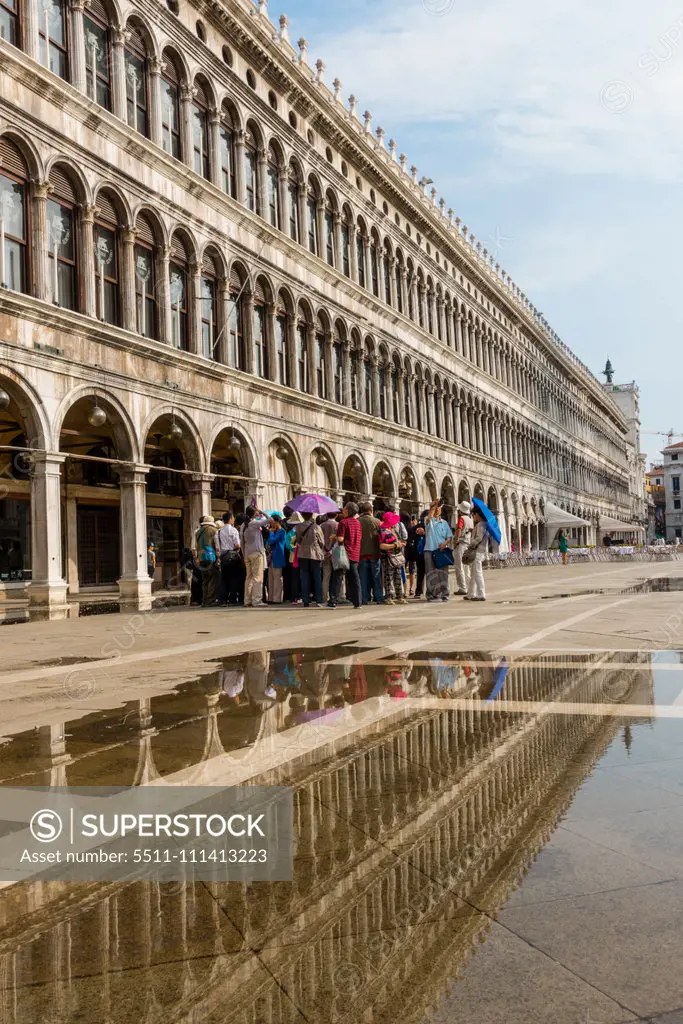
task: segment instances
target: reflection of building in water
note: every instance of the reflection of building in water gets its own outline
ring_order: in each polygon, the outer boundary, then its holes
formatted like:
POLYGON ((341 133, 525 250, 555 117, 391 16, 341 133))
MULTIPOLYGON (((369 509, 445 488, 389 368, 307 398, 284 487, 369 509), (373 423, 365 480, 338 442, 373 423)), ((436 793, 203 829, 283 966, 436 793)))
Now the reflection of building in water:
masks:
MULTIPOLYGON (((298 1020, 293 1003, 315 1022, 390 1020, 399 1005, 401 1022, 418 1021, 465 961, 490 920, 471 908, 480 906, 495 915, 549 837, 596 760, 630 718, 592 714, 555 714, 557 702, 651 705, 651 667, 638 653, 614 655, 531 657, 510 667, 506 697, 535 702, 530 712, 428 706, 421 710, 383 696, 394 713, 353 733, 353 742, 326 744, 321 730, 319 756, 294 759, 289 768, 295 788, 296 867, 292 883, 166 886, 150 883, 69 886, 46 882, 11 887, 0 899, 4 936, 0 954, 0 1020, 14 1024, 91 1022, 114 1024, 136 998, 141 1022, 276 1024, 298 1020)), ((252 743, 252 782, 273 780, 259 773, 258 751, 291 727, 290 701, 314 700, 324 707, 348 684, 325 674, 323 660, 313 658, 273 681, 273 659, 249 656, 228 666, 230 693, 221 688, 222 672, 172 694, 141 701, 135 709, 18 736, 3 749, 3 782, 12 784, 146 782, 162 777, 170 781, 189 768, 242 757, 252 743), (277 698, 262 695, 274 685, 277 698)), ((369 690, 384 687, 386 666, 365 665, 369 690)), ((404 675, 408 689, 429 669, 416 660, 404 675)), ((363 704, 340 712, 362 717, 363 704)))

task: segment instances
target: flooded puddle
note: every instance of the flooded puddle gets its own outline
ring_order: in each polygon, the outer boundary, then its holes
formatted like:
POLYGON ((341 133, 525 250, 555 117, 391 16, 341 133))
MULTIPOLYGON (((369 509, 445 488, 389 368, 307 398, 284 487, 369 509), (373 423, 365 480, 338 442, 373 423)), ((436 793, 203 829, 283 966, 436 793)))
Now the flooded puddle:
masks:
MULTIPOLYGON (((678 829, 683 836, 683 722, 655 718, 656 704, 674 705, 683 688, 683 666, 678 652, 522 655, 505 658, 483 651, 389 653, 367 641, 327 647, 257 651, 216 660, 214 670, 162 693, 60 720, 53 715, 15 734, 10 719, 0 725, 0 785, 33 787, 177 784, 287 783, 294 787, 295 862, 291 883, 22 883, 0 891, 2 974, 0 1020, 18 1024, 159 1024, 169 1022, 224 1024, 357 1024, 545 1020, 541 983, 529 990, 528 973, 583 955, 594 964, 606 946, 626 972, 630 954, 615 923, 631 910, 629 885, 647 889, 646 853, 619 854, 620 843, 649 843, 643 813, 665 808, 657 843, 660 878, 679 860, 678 829), (545 949, 545 933, 534 936, 528 965, 511 955, 505 915, 523 915, 526 901, 543 904, 542 919, 552 933, 567 936, 568 950, 545 949), (590 920, 572 946, 571 901, 576 896, 590 920), (590 918, 591 894, 610 887, 620 892, 590 918), (500 969, 505 977, 504 991, 486 981, 500 969)), ((559 1020, 612 1019, 587 984, 578 992, 560 990, 552 998, 559 1020)), ((656 951, 672 987, 681 985, 676 941, 656 951)), ((680 916, 674 899, 660 911, 675 929, 680 916)), ((639 933, 647 933, 648 913, 639 902, 639 933)))

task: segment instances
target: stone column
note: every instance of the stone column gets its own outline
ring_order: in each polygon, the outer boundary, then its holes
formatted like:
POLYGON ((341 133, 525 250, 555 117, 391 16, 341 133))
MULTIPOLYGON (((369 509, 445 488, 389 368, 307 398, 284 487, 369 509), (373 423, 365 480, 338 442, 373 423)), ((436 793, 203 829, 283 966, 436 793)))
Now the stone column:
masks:
POLYGON ((197 257, 193 255, 189 264, 188 327, 189 332, 188 345, 188 351, 197 354, 204 355, 202 341, 202 310, 200 298, 201 294, 201 264, 197 257))
POLYGON ((342 403, 349 408, 352 407, 352 391, 351 368, 351 344, 350 339, 346 338, 343 343, 342 353, 343 367, 342 403))
POLYGON ((332 354, 332 334, 326 333, 324 337, 323 348, 323 360, 324 374, 326 397, 328 401, 334 401, 333 361, 332 354))
POLYGON ((342 233, 341 232, 341 215, 337 212, 333 212, 333 239, 334 265, 337 270, 343 273, 342 233))
POLYGON ((162 143, 161 87, 160 82, 162 67, 162 61, 156 57, 148 57, 149 116, 149 138, 156 145, 161 147, 162 143))
POLYGON ((245 159, 245 133, 243 129, 239 129, 234 132, 235 166, 235 176, 236 198, 239 203, 244 206, 246 202, 245 159))
POLYGON ((96 294, 94 239, 93 228, 95 216, 99 212, 97 207, 90 204, 82 204, 80 208, 79 226, 80 230, 80 240, 81 267, 83 278, 83 289, 84 313, 95 318, 97 309, 96 294))
POLYGON ((33 59, 40 64, 41 62, 38 17, 39 3, 24 4, 21 19, 22 49, 33 59))
POLYGON ((288 372, 288 379, 290 388, 297 388, 298 384, 297 379, 297 356, 296 352, 297 342, 297 322, 296 315, 291 315, 287 312, 286 321, 286 357, 288 372))
POLYGON ((265 327, 266 359, 267 357, 267 378, 272 381, 277 381, 276 329, 276 308, 274 303, 269 303, 266 308, 265 327))
POLYGON ((299 219, 299 242, 307 249, 309 248, 308 237, 308 208, 307 204, 308 198, 308 186, 305 182, 301 182, 298 189, 299 219))
POLYGON ((188 167, 193 168, 194 164, 194 149, 192 115, 192 103, 196 95, 196 90, 191 85, 182 85, 180 91, 180 100, 181 138, 182 148, 181 159, 188 167))
POLYGON ((157 278, 156 282, 160 341, 170 345, 172 341, 172 319, 169 270, 170 258, 170 250, 168 246, 162 246, 157 251, 157 278))
POLYGON ((217 304, 220 318, 218 344, 216 348, 215 357, 217 361, 224 365, 228 364, 228 332, 229 298, 230 294, 229 287, 229 283, 226 278, 222 278, 218 284, 217 293, 217 304))
POLYGON ((66 503, 66 530, 67 534, 66 553, 66 578, 69 594, 73 595, 79 593, 78 556, 78 533, 77 502, 75 498, 67 498, 66 503))
POLYGON ((421 410, 421 428, 422 432, 427 433, 429 432, 429 424, 428 403, 427 386, 424 380, 421 378, 419 385, 419 399, 421 410))
POLYGON ((310 394, 317 397, 318 393, 316 359, 316 343, 315 328, 312 323, 306 323, 306 367, 310 394))
POLYGON ((121 610, 147 611, 152 608, 151 593, 151 581, 147 569, 146 483, 149 469, 143 465, 124 466, 119 469, 121 540, 121 576, 118 582, 120 604, 121 610))
POLYGON ((111 30, 112 76, 112 112, 123 121, 127 121, 127 105, 124 48, 125 44, 129 37, 129 33, 121 26, 113 26, 111 30))
POLYGON ((442 394, 442 407, 444 434, 444 438, 454 444, 455 436, 452 415, 452 408, 451 399, 448 394, 442 394))
POLYGON ((244 291, 242 299, 242 327, 245 362, 244 371, 254 374, 254 303, 253 294, 244 291))
POLYGON ((443 342, 445 338, 444 308, 445 304, 443 298, 439 296, 436 301, 436 332, 437 338, 443 342))
POLYGON ((222 187, 221 176, 221 166, 220 151, 221 147, 220 138, 220 111, 214 107, 208 114, 209 167, 209 174, 211 182, 219 189, 222 187))
POLYGON ((66 456, 60 453, 40 452, 34 453, 31 477, 31 515, 32 579, 28 589, 30 619, 35 620, 62 619, 68 616, 68 608, 66 597, 67 586, 63 577, 61 531, 61 468, 66 456))
POLYGON ((281 229, 286 236, 290 239, 289 213, 288 170, 286 166, 278 168, 278 198, 280 213, 281 229))
POLYGON ((454 442, 458 445, 462 446, 463 443, 462 438, 462 431, 461 412, 460 405, 457 399, 453 399, 452 412, 454 428, 454 442))
POLYGON ((133 332, 137 332, 134 246, 137 232, 134 226, 128 225, 121 230, 121 273, 122 325, 124 329, 133 332))
POLYGON ((405 397, 406 375, 404 369, 400 368, 396 376, 397 399, 398 417, 397 422, 402 425, 405 425, 405 397))
POLYGON ((455 344, 455 350, 461 355, 463 351, 462 332, 462 319, 456 308, 454 312, 455 344))
MULTIPOLYGON (((69 5, 70 31, 70 65, 72 85, 81 93, 86 94, 86 72, 83 12, 85 5, 85 0, 72 0, 69 5)), ((30 7, 35 6, 31 3, 30 7)))
POLYGON ((357 282, 358 278, 357 251, 357 244, 356 240, 357 232, 357 225, 353 222, 349 224, 349 259, 351 279, 357 282))
MULTIPOLYGON (((407 271, 405 265, 401 263, 400 270, 400 307, 404 315, 407 315, 407 271)), ((399 305, 398 298, 398 293, 397 296, 397 309, 399 305)))
POLYGON ((373 412, 376 417, 381 416, 380 386, 379 375, 379 364, 377 356, 374 354, 371 358, 372 374, 372 390, 373 412))
POLYGON ((188 547, 192 546, 192 536, 199 526, 201 517, 211 515, 211 485, 214 478, 212 474, 197 473, 191 476, 188 486, 188 513, 185 524, 185 542, 188 547))
POLYGON ((325 206, 324 199, 320 198, 316 204, 317 251, 317 255, 326 262, 326 248, 325 225, 325 206))
POLYGON ((33 203, 33 222, 32 226, 33 258, 33 288, 35 297, 45 300, 49 300, 50 295, 48 255, 47 202, 51 187, 49 180, 39 181, 33 180, 31 184, 31 191, 33 203))

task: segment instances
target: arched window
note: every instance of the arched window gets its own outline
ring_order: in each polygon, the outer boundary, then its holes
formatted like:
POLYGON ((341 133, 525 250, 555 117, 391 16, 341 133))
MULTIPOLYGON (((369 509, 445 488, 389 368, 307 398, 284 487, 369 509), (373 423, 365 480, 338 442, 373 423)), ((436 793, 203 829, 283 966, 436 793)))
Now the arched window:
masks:
POLYGON ((320 316, 316 321, 315 341, 315 358, 316 376, 318 396, 325 399, 329 398, 327 383, 327 377, 325 363, 326 327, 320 316))
POLYGON ((419 326, 423 328, 425 323, 424 308, 426 295, 424 281, 420 273, 418 273, 417 288, 418 320, 419 326))
POLYGON ((409 263, 407 277, 407 292, 408 314, 409 318, 414 321, 415 320, 414 297, 414 285, 415 283, 414 272, 412 267, 409 263))
POLYGON ((380 403, 379 414, 380 418, 387 420, 387 397, 388 371, 385 356, 381 354, 378 366, 379 384, 379 399, 380 403))
POLYGON ((299 204, 300 188, 300 179, 298 171, 295 164, 290 162, 288 178, 288 200, 289 208, 288 212, 289 226, 289 235, 295 241, 300 242, 299 204))
POLYGON ((253 316, 254 369, 255 375, 265 379, 269 378, 269 372, 266 333, 266 297, 260 280, 258 279, 254 293, 253 316))
POLYGON ((390 384, 392 403, 392 418, 395 423, 400 423, 400 411, 398 385, 398 375, 396 365, 392 362, 391 369, 390 384))
POLYGON ((280 203, 279 200, 279 167, 280 161, 277 152, 271 144, 268 151, 267 181, 268 201, 268 217, 271 225, 279 229, 281 228, 280 203))
POLYGON ((27 200, 28 169, 22 153, 4 136, 0 141, 0 285, 15 291, 27 293, 29 289, 28 258, 27 240, 29 236, 29 210, 27 200))
POLYGON ((391 284, 391 273, 390 256, 388 250, 385 248, 383 252, 383 271, 384 281, 385 301, 388 305, 392 305, 391 284))
POLYGON ((163 56, 164 71, 160 81, 161 95, 162 125, 162 146, 164 150, 175 158, 180 159, 181 151, 180 118, 180 110, 179 93, 181 80, 175 60, 171 55, 165 52, 163 56))
POLYGON ((174 347, 185 351, 189 349, 189 329, 188 314, 189 309, 188 282, 188 254, 184 242, 177 233, 172 237, 169 271, 172 332, 172 342, 174 347))
MULTIPOLYGON (((69 44, 68 19, 65 0, 39 0, 38 6, 39 58, 41 64, 66 81, 69 77, 68 49, 69 44)), ((8 24, 8 18, 15 17, 19 0, 0 0, 0 37, 19 45, 12 36, 12 26, 8 24)))
POLYGON ((80 309, 77 278, 78 256, 77 219, 76 215, 77 199, 71 180, 60 167, 53 167, 50 173, 50 183, 52 187, 47 204, 48 291, 49 297, 54 304, 66 309, 75 310, 80 309))
POLYGON ((308 370, 307 351, 307 323, 305 318, 300 317, 297 326, 296 351, 297 375, 296 385, 298 390, 305 393, 310 391, 308 370))
POLYGON ((248 129, 245 134, 244 155, 245 184, 246 200, 245 204, 248 209, 253 212, 258 212, 258 183, 256 141, 252 132, 248 129))
POLYGON ((370 248, 371 289, 374 296, 379 297, 380 292, 379 283, 379 270, 378 239, 373 235, 370 248))
POLYGON ((335 254, 335 212, 333 203, 329 192, 326 198, 324 215, 325 227, 325 256, 327 263, 331 266, 335 266, 336 261, 335 254))
POLYGON ((341 228, 342 256, 342 270, 345 276, 350 277, 351 275, 350 259, 351 251, 351 222, 348 210, 345 209, 342 215, 341 228))
POLYGON ((333 392, 333 400, 342 405, 343 399, 343 340, 338 328, 336 328, 334 336, 332 354, 333 392))
POLYGON ((423 427, 422 409, 421 400, 422 387, 420 378, 416 378, 414 385, 414 395, 416 424, 415 425, 417 430, 422 431, 423 427))
POLYGON ((408 371, 405 372, 404 379, 404 423, 406 427, 412 427, 412 423, 410 393, 410 384, 408 371))
POLYGON ((358 227, 356 243, 358 276, 358 283, 362 288, 366 287, 366 276, 365 259, 367 240, 364 227, 360 221, 358 227))
POLYGON ((129 22, 128 27, 129 38, 124 51, 126 86, 127 124, 145 137, 149 137, 149 94, 147 68, 147 46, 141 30, 133 22, 129 22))
POLYGON ((365 412, 371 415, 374 415, 373 384, 374 366, 370 354, 366 349, 364 360, 364 406, 365 412))
POLYGON ((352 345, 350 356, 351 360, 351 394, 350 399, 352 408, 355 410, 360 410, 360 396, 361 392, 360 369, 360 354, 357 345, 352 345))
POLYGON ((400 313, 403 313, 402 275, 402 262, 397 257, 395 267, 395 284, 397 308, 400 313))
POLYGON ((286 305, 279 299, 276 311, 275 330, 275 353, 276 361, 275 374, 276 382, 285 386, 291 386, 287 354, 288 333, 289 325, 289 314, 286 305))
POLYGON ((106 109, 111 111, 111 70, 112 66, 110 38, 110 21, 108 12, 102 0, 93 0, 83 13, 87 96, 106 109))
POLYGON ((216 341, 218 334, 217 299, 217 273, 215 261, 210 253, 206 253, 203 260, 200 284, 201 324, 202 344, 201 351, 205 358, 214 360, 218 358, 216 341))
POLYGON ((319 237, 318 228, 318 211, 319 197, 316 185, 313 180, 309 180, 309 185, 307 199, 307 221, 308 247, 311 252, 316 255, 320 255, 319 237))
POLYGON ((94 238, 95 264, 97 279, 97 311, 99 319, 114 325, 120 325, 119 272, 119 232, 118 215, 114 204, 106 193, 100 193, 97 198, 98 213, 94 225, 94 238))
POLYGON ((144 337, 158 339, 158 317, 156 297, 156 240, 155 233, 151 220, 143 213, 138 217, 136 225, 136 241, 134 253, 136 304, 136 324, 138 333, 144 337))
POLYGON ((198 80, 195 84, 196 94, 192 106, 193 163, 194 171, 206 179, 210 178, 209 159, 208 116, 208 102, 206 90, 198 80))
POLYGON ((236 369, 244 370, 245 366, 244 338, 243 333, 243 308, 242 303, 243 283, 238 273, 234 269, 230 277, 229 286, 228 309, 228 349, 229 365, 236 369))
POLYGON ((221 185, 224 192, 235 199, 237 194, 236 185, 235 162, 235 129, 232 115, 227 105, 223 104, 221 113, 220 130, 221 185))
POLYGON ((0 0, 0 38, 17 47, 21 46, 21 34, 19 16, 20 4, 20 0, 0 0))

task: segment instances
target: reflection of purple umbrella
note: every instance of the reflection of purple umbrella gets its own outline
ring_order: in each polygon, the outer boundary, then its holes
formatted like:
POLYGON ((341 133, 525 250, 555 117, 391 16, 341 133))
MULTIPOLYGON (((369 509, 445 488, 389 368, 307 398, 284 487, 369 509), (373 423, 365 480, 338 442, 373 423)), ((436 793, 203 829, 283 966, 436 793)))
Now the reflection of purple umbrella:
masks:
POLYGON ((327 709, 321 709, 297 713, 295 716, 296 721, 302 723, 322 719, 326 719, 325 724, 330 724, 343 713, 343 709, 337 708, 329 708, 327 709))
POLYGON ((302 512, 308 512, 318 514, 325 514, 339 511, 339 507, 332 499, 327 496, 313 493, 300 495, 292 499, 287 502, 288 507, 295 511, 302 512))

